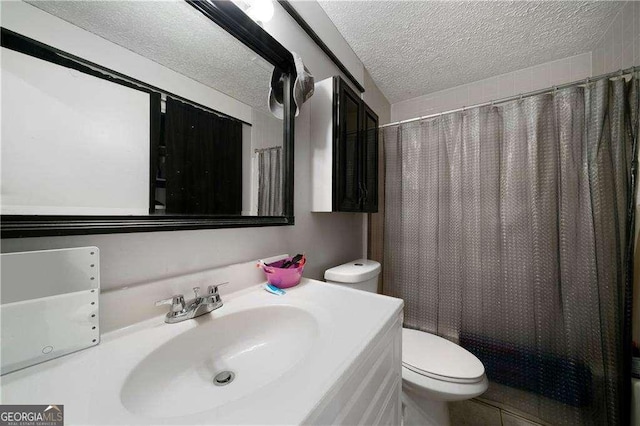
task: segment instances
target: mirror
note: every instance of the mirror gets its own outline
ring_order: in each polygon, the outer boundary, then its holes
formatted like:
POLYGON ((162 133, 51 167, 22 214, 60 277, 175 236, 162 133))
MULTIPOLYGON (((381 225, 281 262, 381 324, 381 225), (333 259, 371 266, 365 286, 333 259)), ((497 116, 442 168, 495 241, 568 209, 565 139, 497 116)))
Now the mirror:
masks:
POLYGON ((2 159, 1 208, 4 238, 7 225, 34 235, 24 225, 30 223, 48 234, 47 220, 61 234, 70 220, 82 222, 75 232, 118 232, 118 225, 137 231, 135 223, 143 224, 142 230, 277 224, 292 224, 292 127, 289 74, 293 68, 291 54, 230 2, 189 2, 178 0, 159 2, 103 1, 33 1, 3 6, 2 51, 2 159), (268 106, 272 76, 281 83, 279 119, 268 106), (42 19, 36 32, 22 21, 30 16, 42 19), (98 219, 109 226, 101 228, 94 222, 98 219))

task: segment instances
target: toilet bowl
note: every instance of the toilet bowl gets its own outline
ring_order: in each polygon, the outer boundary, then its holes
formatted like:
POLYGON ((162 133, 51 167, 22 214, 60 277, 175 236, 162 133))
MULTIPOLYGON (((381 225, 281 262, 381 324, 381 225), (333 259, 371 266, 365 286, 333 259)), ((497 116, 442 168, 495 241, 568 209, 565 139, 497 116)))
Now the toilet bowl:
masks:
MULTIPOLYGON (((488 384, 483 365, 479 359, 463 348, 441 337, 421 331, 403 328, 402 345, 402 378, 403 426, 418 425, 431 425, 446 426, 450 424, 447 402, 469 399, 480 395, 486 391, 488 384)), ((380 264, 371 260, 359 259, 330 269, 325 272, 325 280, 330 283, 376 293, 380 264)))
POLYGON ((488 384, 483 365, 478 358, 460 346, 441 337, 421 331, 403 328, 402 353, 402 365, 404 417, 404 425, 449 425, 448 402, 466 400, 480 395, 486 391, 488 384))

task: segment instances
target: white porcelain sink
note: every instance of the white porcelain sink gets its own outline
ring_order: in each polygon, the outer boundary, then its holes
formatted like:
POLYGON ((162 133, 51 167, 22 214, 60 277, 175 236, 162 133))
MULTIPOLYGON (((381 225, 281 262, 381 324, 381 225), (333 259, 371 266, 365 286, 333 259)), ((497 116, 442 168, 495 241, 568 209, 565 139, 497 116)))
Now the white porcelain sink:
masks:
POLYGON ((403 301, 310 280, 304 278, 301 284, 288 290, 285 296, 275 296, 256 286, 224 296, 224 306, 207 315, 175 324, 167 324, 159 317, 104 335, 98 346, 2 376, 0 403, 5 404, 64 404, 65 425, 208 424, 302 424, 319 409, 324 398, 344 380, 347 371, 392 317, 400 315, 403 301), (236 373, 235 379, 225 386, 214 386, 213 377, 224 369, 236 373))
POLYGON ((244 310, 213 320, 211 316, 200 317, 198 326, 171 339, 145 357, 133 370, 123 386, 121 397, 123 405, 133 413, 156 418, 178 417, 207 411, 243 397, 274 381, 299 364, 311 350, 318 337, 318 322, 310 313, 299 308, 288 306, 271 306, 244 310), (213 379, 217 374, 228 370, 235 374, 234 380, 223 386, 215 385, 213 379))

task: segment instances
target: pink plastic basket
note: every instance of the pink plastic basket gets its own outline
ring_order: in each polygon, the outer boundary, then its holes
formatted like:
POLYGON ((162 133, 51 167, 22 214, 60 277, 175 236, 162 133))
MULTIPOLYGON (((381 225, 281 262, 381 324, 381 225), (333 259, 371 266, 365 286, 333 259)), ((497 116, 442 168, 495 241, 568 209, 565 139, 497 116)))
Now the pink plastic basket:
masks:
POLYGON ((290 261, 293 257, 288 257, 272 263, 261 266, 269 283, 279 288, 289 288, 295 286, 300 282, 306 261, 306 256, 299 262, 297 267, 286 268, 280 268, 286 261, 290 261))

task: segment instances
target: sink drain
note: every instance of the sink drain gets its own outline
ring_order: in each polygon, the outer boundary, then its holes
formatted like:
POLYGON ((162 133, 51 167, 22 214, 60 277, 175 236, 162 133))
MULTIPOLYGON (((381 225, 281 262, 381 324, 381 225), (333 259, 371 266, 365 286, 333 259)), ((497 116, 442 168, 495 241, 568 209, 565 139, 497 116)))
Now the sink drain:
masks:
POLYGON ((235 373, 231 371, 224 371, 219 373, 214 377, 213 382, 216 386, 223 386, 227 385, 233 381, 235 377, 235 373))

